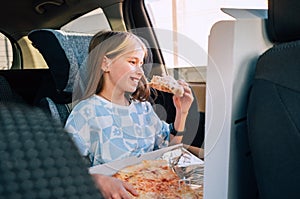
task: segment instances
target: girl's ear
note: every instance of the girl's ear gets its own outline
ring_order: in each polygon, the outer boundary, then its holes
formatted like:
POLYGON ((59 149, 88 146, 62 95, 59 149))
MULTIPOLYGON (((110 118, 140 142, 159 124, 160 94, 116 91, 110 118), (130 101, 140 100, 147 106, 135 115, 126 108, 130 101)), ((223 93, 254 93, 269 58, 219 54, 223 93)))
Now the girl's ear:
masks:
POLYGON ((110 70, 110 68, 111 60, 105 56, 104 56, 101 67, 104 72, 109 72, 110 70))

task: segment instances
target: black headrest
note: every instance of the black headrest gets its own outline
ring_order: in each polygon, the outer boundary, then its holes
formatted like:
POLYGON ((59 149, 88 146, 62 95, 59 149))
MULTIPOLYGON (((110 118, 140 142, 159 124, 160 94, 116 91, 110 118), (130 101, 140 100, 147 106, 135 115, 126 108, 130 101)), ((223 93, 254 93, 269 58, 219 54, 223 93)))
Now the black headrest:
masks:
POLYGON ((55 82, 57 90, 62 91, 68 92, 72 92, 73 85, 76 73, 79 68, 84 64, 86 59, 88 55, 88 49, 89 43, 93 35, 91 34, 77 33, 69 32, 65 32, 61 30, 47 29, 40 29, 38 30, 33 30, 28 34, 28 38, 32 41, 32 45, 37 48, 44 58, 51 72, 55 82))
POLYGON ((300 0, 269 0, 268 5, 268 13, 267 30, 269 38, 272 42, 276 43, 287 42, 296 40, 300 39, 300 0))

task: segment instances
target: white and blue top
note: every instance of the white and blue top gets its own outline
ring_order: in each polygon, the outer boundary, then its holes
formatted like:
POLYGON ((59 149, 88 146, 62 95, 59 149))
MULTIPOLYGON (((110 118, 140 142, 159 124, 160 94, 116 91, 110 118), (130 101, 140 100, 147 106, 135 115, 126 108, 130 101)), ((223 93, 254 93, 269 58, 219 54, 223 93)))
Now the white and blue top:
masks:
POLYGON ((144 153, 168 146, 170 137, 169 124, 162 120, 157 116, 149 102, 142 102, 134 101, 128 106, 116 105, 97 95, 93 95, 87 99, 83 100, 76 105, 69 116, 66 123, 65 128, 71 135, 82 156, 89 156, 93 166, 132 156, 138 156, 144 153))

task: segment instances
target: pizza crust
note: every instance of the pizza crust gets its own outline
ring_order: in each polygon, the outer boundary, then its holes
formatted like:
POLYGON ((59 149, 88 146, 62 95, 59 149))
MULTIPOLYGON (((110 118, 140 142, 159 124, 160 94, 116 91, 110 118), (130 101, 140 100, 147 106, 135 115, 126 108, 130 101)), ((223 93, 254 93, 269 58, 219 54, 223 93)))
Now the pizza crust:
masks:
POLYGON ((182 85, 181 85, 171 76, 160 76, 154 75, 151 80, 149 84, 152 88, 165 92, 173 93, 173 94, 177 96, 182 97, 184 93, 184 89, 182 85))

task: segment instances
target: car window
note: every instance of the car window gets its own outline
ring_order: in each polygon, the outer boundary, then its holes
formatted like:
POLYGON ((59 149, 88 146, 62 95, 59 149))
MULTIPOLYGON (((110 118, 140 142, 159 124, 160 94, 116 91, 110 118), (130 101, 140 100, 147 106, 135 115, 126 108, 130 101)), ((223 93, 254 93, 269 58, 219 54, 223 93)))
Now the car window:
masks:
POLYGON ((0 33, 0 70, 8 70, 12 67, 13 55, 12 45, 10 41, 4 34, 0 33))
POLYGON ((166 67, 169 72, 179 71, 187 81, 194 82, 205 81, 206 68, 208 61, 208 40, 211 28, 217 21, 224 20, 232 20, 232 17, 222 12, 220 8, 267 8, 267 0, 247 0, 243 1, 237 0, 212 1, 194 0, 185 1, 181 0, 166 0, 162 1, 152 0, 144 0, 146 9, 151 20, 163 55, 166 67))
POLYGON ((94 34, 101 30, 109 30, 111 29, 107 19, 101 8, 98 8, 70 22, 61 28, 61 30, 68 31, 84 33, 92 33, 94 34))
POLYGON ((42 56, 31 44, 31 43, 27 37, 27 36, 23 37, 17 41, 17 44, 14 43, 7 37, 4 34, 0 33, 0 70, 24 69, 45 68, 47 68, 47 65, 42 56), (13 52, 15 49, 15 55, 13 52))
POLYGON ((19 45, 21 49, 22 53, 23 66, 22 69, 37 69, 48 68, 47 64, 44 59, 42 55, 40 53, 31 43, 31 42, 26 35, 25 37, 22 37, 18 42, 19 45))

